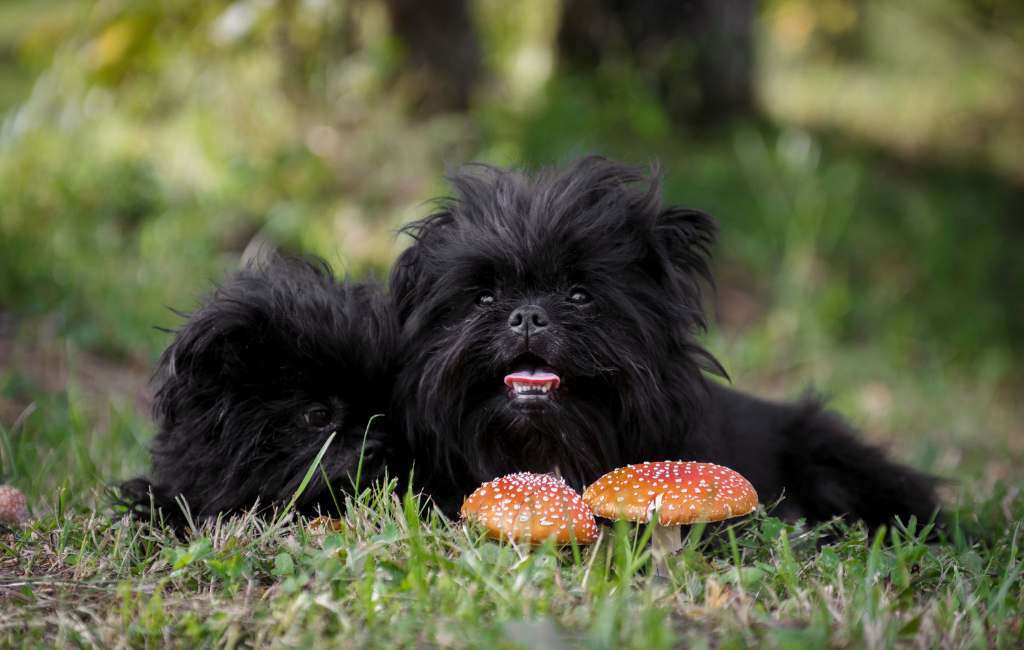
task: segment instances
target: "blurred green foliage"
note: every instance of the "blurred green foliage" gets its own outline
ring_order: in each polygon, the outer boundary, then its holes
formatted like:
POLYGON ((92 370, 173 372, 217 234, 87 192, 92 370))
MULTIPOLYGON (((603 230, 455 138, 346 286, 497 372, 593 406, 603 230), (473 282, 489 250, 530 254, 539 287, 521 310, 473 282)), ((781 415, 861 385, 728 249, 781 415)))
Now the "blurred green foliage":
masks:
POLYGON ((235 266, 244 247, 258 231, 289 248, 312 251, 345 263, 356 273, 385 270, 395 252, 388 234, 416 204, 434 191, 436 173, 451 141, 464 136, 463 120, 424 125, 410 123, 396 72, 396 46, 380 4, 154 3, 100 3, 83 10, 81 24, 55 48, 52 65, 41 73, 26 101, 7 114, 0 143, 0 302, 39 313, 55 311, 80 343, 113 351, 157 351, 162 343, 148 332, 150 325, 174 323, 164 305, 187 307, 204 280, 217 279, 235 266))
POLYGON ((152 360, 168 340, 151 326, 173 327, 179 319, 164 308, 189 309, 194 296, 237 266, 245 250, 267 240, 287 250, 315 251, 355 275, 384 275, 404 242, 393 237, 397 226, 428 211, 424 202, 444 191, 443 166, 468 161, 550 163, 593 149, 638 163, 657 157, 666 176, 666 199, 709 210, 721 221, 717 328, 708 340, 736 377, 770 385, 781 372, 789 390, 814 381, 853 405, 856 386, 835 375, 859 375, 854 358, 892 385, 935 373, 1005 398, 1019 385, 1024 342, 1024 266, 1018 259, 1024 235, 1020 214, 1024 168, 1024 17, 1015 3, 998 0, 772 0, 761 5, 757 30, 759 117, 707 129, 671 121, 649 75, 626 60, 607 59, 590 72, 560 70, 556 53, 557 4, 528 0, 471 2, 486 69, 467 113, 420 114, 416 80, 402 65, 406 47, 392 32, 385 4, 371 0, 187 0, 24 3, 4 0, 0 12, 0 30, 0 75, 36 77, 16 99, 0 94, 9 109, 0 128, 0 305, 23 318, 53 320, 74 345, 117 358, 132 355, 152 360))

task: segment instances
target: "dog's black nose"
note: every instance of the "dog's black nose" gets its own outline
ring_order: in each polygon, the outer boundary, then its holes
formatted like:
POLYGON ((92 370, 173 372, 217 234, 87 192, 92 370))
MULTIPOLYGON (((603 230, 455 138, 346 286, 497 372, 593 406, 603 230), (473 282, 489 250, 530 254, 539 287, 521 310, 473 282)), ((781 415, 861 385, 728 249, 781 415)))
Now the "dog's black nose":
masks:
POLYGON ((533 334, 545 328, 549 325, 549 318, 546 312, 542 307, 535 305, 525 305, 514 310, 509 318, 508 323, 511 330, 519 335, 528 337, 533 334))

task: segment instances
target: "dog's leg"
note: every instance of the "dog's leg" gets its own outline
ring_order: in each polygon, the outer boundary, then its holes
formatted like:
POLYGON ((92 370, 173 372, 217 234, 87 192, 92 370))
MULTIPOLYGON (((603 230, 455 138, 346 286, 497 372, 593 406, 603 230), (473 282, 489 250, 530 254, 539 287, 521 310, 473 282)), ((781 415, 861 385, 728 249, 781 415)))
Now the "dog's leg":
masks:
POLYGON ((179 504, 161 487, 144 478, 134 478, 120 484, 120 497, 119 501, 136 520, 158 523, 161 519, 180 536, 187 522, 179 504))

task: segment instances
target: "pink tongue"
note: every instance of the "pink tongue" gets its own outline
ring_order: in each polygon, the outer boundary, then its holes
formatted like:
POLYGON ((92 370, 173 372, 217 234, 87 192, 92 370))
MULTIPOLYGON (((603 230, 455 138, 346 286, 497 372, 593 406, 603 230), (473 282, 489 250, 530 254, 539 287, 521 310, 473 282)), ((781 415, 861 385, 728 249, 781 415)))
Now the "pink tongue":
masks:
POLYGON ((553 382, 552 387, 557 388, 560 382, 559 376, 553 373, 540 371, 519 371, 505 376, 504 383, 512 388, 513 383, 517 383, 531 385, 537 385, 549 382, 553 382))

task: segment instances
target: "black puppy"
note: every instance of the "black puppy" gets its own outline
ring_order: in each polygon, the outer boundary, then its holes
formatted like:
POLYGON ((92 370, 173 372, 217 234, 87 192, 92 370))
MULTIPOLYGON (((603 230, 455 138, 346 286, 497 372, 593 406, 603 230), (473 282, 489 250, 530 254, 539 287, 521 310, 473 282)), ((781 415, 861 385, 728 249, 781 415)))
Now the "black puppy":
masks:
POLYGON ((521 171, 482 166, 448 176, 454 191, 438 212, 406 228, 416 242, 400 256, 392 272, 391 287, 411 356, 396 382, 397 404, 404 409, 406 433, 416 453, 421 482, 447 513, 454 515, 464 495, 486 480, 515 471, 558 472, 578 491, 610 470, 630 463, 669 459, 715 462, 737 470, 752 482, 764 503, 786 495, 778 513, 791 521, 804 516, 812 523, 841 515, 877 526, 893 518, 929 520, 937 508, 931 477, 887 460, 883 452, 858 440, 853 430, 811 398, 796 404, 766 403, 706 379, 704 371, 725 376, 719 364, 694 337, 706 326, 699 282, 710 279, 709 257, 718 227, 710 216, 696 210, 662 205, 656 172, 589 155, 560 172, 548 170, 532 177, 521 171))
POLYGON ((330 434, 337 433, 321 462, 334 495, 318 469, 295 506, 306 514, 335 512, 360 471, 364 485, 384 471, 387 422, 376 418, 366 431, 372 416, 386 412, 391 394, 397 354, 397 322, 388 296, 376 285, 335 281, 328 265, 320 260, 274 258, 262 268, 245 268, 235 273, 191 314, 161 358, 155 380, 158 386, 153 412, 160 431, 152 442, 152 479, 138 478, 122 484, 122 496, 137 517, 149 518, 151 502, 171 525, 179 529, 187 521, 175 498, 184 497, 195 520, 246 510, 259 503, 268 508, 289 502, 330 434))

